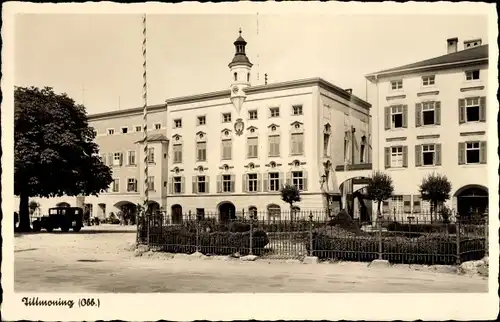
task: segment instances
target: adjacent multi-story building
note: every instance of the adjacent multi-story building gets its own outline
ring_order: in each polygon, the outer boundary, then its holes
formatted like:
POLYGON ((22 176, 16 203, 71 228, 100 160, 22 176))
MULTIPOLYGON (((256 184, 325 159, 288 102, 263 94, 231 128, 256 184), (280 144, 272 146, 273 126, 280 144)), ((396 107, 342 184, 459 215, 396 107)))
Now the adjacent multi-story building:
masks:
POLYGON ((422 210, 429 210, 429 204, 420 200, 418 187, 423 177, 433 172, 446 175, 452 184, 452 198, 448 204, 461 213, 472 211, 484 211, 488 204, 487 139, 487 123, 496 121, 487 119, 488 45, 482 44, 480 39, 465 41, 460 51, 458 38, 447 39, 448 54, 415 63, 370 74, 365 77, 371 82, 370 96, 373 100, 372 118, 373 124, 372 142, 374 151, 373 165, 375 169, 386 171, 393 178, 395 189, 392 200, 384 202, 384 209, 403 214, 418 213, 422 210))
MULTIPOLYGON (((232 217, 237 213, 252 212, 268 218, 273 218, 288 210, 288 205, 282 202, 279 191, 284 183, 294 184, 301 192, 302 200, 296 204, 296 210, 324 209, 327 205, 340 200, 340 186, 346 178, 335 168, 356 163, 369 164, 371 160, 370 141, 370 104, 353 95, 351 90, 340 88, 320 78, 306 79, 252 86, 252 65, 246 53, 246 42, 240 35, 234 43, 236 53, 228 67, 228 90, 168 99, 165 104, 150 106, 148 117, 148 195, 153 207, 161 208, 171 214, 175 222, 184 213, 218 213, 221 219, 232 217)), ((96 129, 102 160, 112 168, 114 181, 107 192, 96 197, 51 199, 42 201, 45 209, 60 202, 87 204, 93 215, 101 217, 117 212, 125 205, 141 203, 144 190, 142 107, 89 115, 89 124, 96 129)))

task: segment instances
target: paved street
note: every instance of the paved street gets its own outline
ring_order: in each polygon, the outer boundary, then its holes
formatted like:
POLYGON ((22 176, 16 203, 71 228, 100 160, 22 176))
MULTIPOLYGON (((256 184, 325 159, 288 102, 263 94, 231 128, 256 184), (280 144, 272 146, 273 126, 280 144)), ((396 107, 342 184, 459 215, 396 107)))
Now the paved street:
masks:
POLYGON ((102 225, 97 227, 84 227, 80 233, 37 233, 20 235, 15 238, 15 291, 52 292, 255 292, 487 292, 487 279, 479 276, 460 276, 448 273, 439 273, 427 270, 416 271, 405 266, 398 266, 380 269, 368 268, 362 263, 351 263, 308 265, 292 263, 261 261, 252 262, 228 261, 209 259, 167 259, 163 256, 135 257, 130 248, 135 239, 134 227, 106 226, 102 225))

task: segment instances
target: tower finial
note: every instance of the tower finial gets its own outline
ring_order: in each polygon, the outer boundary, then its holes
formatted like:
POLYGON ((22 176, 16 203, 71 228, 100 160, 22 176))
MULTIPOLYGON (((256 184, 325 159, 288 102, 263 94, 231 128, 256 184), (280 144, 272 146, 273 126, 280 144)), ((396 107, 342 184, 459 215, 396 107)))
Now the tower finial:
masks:
POLYGON ((242 31, 241 26, 239 29, 239 33, 241 36, 242 31))

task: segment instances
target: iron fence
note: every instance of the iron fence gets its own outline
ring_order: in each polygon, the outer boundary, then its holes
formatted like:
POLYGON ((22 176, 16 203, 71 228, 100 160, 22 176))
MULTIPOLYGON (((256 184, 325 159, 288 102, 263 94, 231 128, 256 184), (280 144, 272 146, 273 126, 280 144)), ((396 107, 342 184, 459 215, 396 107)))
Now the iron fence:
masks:
POLYGON ((175 216, 167 216, 160 213, 139 218, 138 225, 137 240, 139 244, 144 244, 155 250, 176 253, 188 253, 200 252, 207 255, 246 255, 251 254, 269 258, 292 259, 300 259, 306 256, 316 256, 322 260, 368 261, 376 259, 386 259, 393 263, 426 264, 459 264, 464 261, 480 259, 488 252, 487 213, 480 216, 454 216, 445 220, 434 215, 422 213, 410 218, 382 216, 370 222, 362 223, 357 219, 353 219, 348 215, 329 216, 324 210, 315 211, 285 212, 274 213, 271 217, 268 213, 235 214, 228 217, 221 218, 220 214, 202 214, 194 215, 189 213, 175 216))

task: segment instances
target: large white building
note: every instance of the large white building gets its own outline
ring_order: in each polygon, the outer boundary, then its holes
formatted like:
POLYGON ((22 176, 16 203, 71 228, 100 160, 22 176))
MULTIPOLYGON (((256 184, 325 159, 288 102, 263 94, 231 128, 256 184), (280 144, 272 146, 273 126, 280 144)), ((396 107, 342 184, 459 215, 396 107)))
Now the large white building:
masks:
POLYGON ((433 172, 446 175, 452 184, 452 197, 448 204, 461 213, 467 213, 472 210, 481 212, 485 210, 488 204, 487 140, 488 136, 488 122, 496 122, 487 118, 488 45, 482 44, 480 39, 465 41, 462 49, 456 37, 446 41, 447 53, 441 56, 367 75, 370 84, 369 97, 373 98, 373 128, 373 149, 380 152, 374 154, 373 165, 375 169, 386 171, 394 179, 395 191, 392 200, 384 202, 385 211, 396 209, 397 213, 409 214, 429 210, 429 204, 421 202, 417 188, 423 177, 433 172))
MULTIPOLYGON (((346 180, 346 172, 338 171, 346 165, 366 169, 371 169, 370 132, 370 104, 354 96, 351 91, 340 88, 320 78, 304 79, 280 83, 251 85, 252 64, 246 54, 246 41, 240 35, 234 43, 235 54, 226 71, 228 78, 228 90, 169 99, 163 104, 149 107, 148 134, 149 198, 153 206, 160 207, 170 213, 175 222, 183 213, 218 213, 222 220, 242 212, 258 212, 261 218, 279 216, 280 210, 288 212, 288 205, 281 201, 279 190, 284 183, 295 184, 301 191, 302 201, 295 205, 302 210, 323 209, 327 206, 326 191, 335 202, 340 199, 339 186, 346 180)), ((144 175, 143 169, 142 108, 89 115, 89 123, 98 132, 97 141, 103 161, 112 168, 114 181, 108 192, 97 197, 45 199, 41 200, 43 210, 65 201, 72 205, 86 203, 91 209, 92 215, 102 217, 118 212, 123 205, 142 203, 144 175)))

